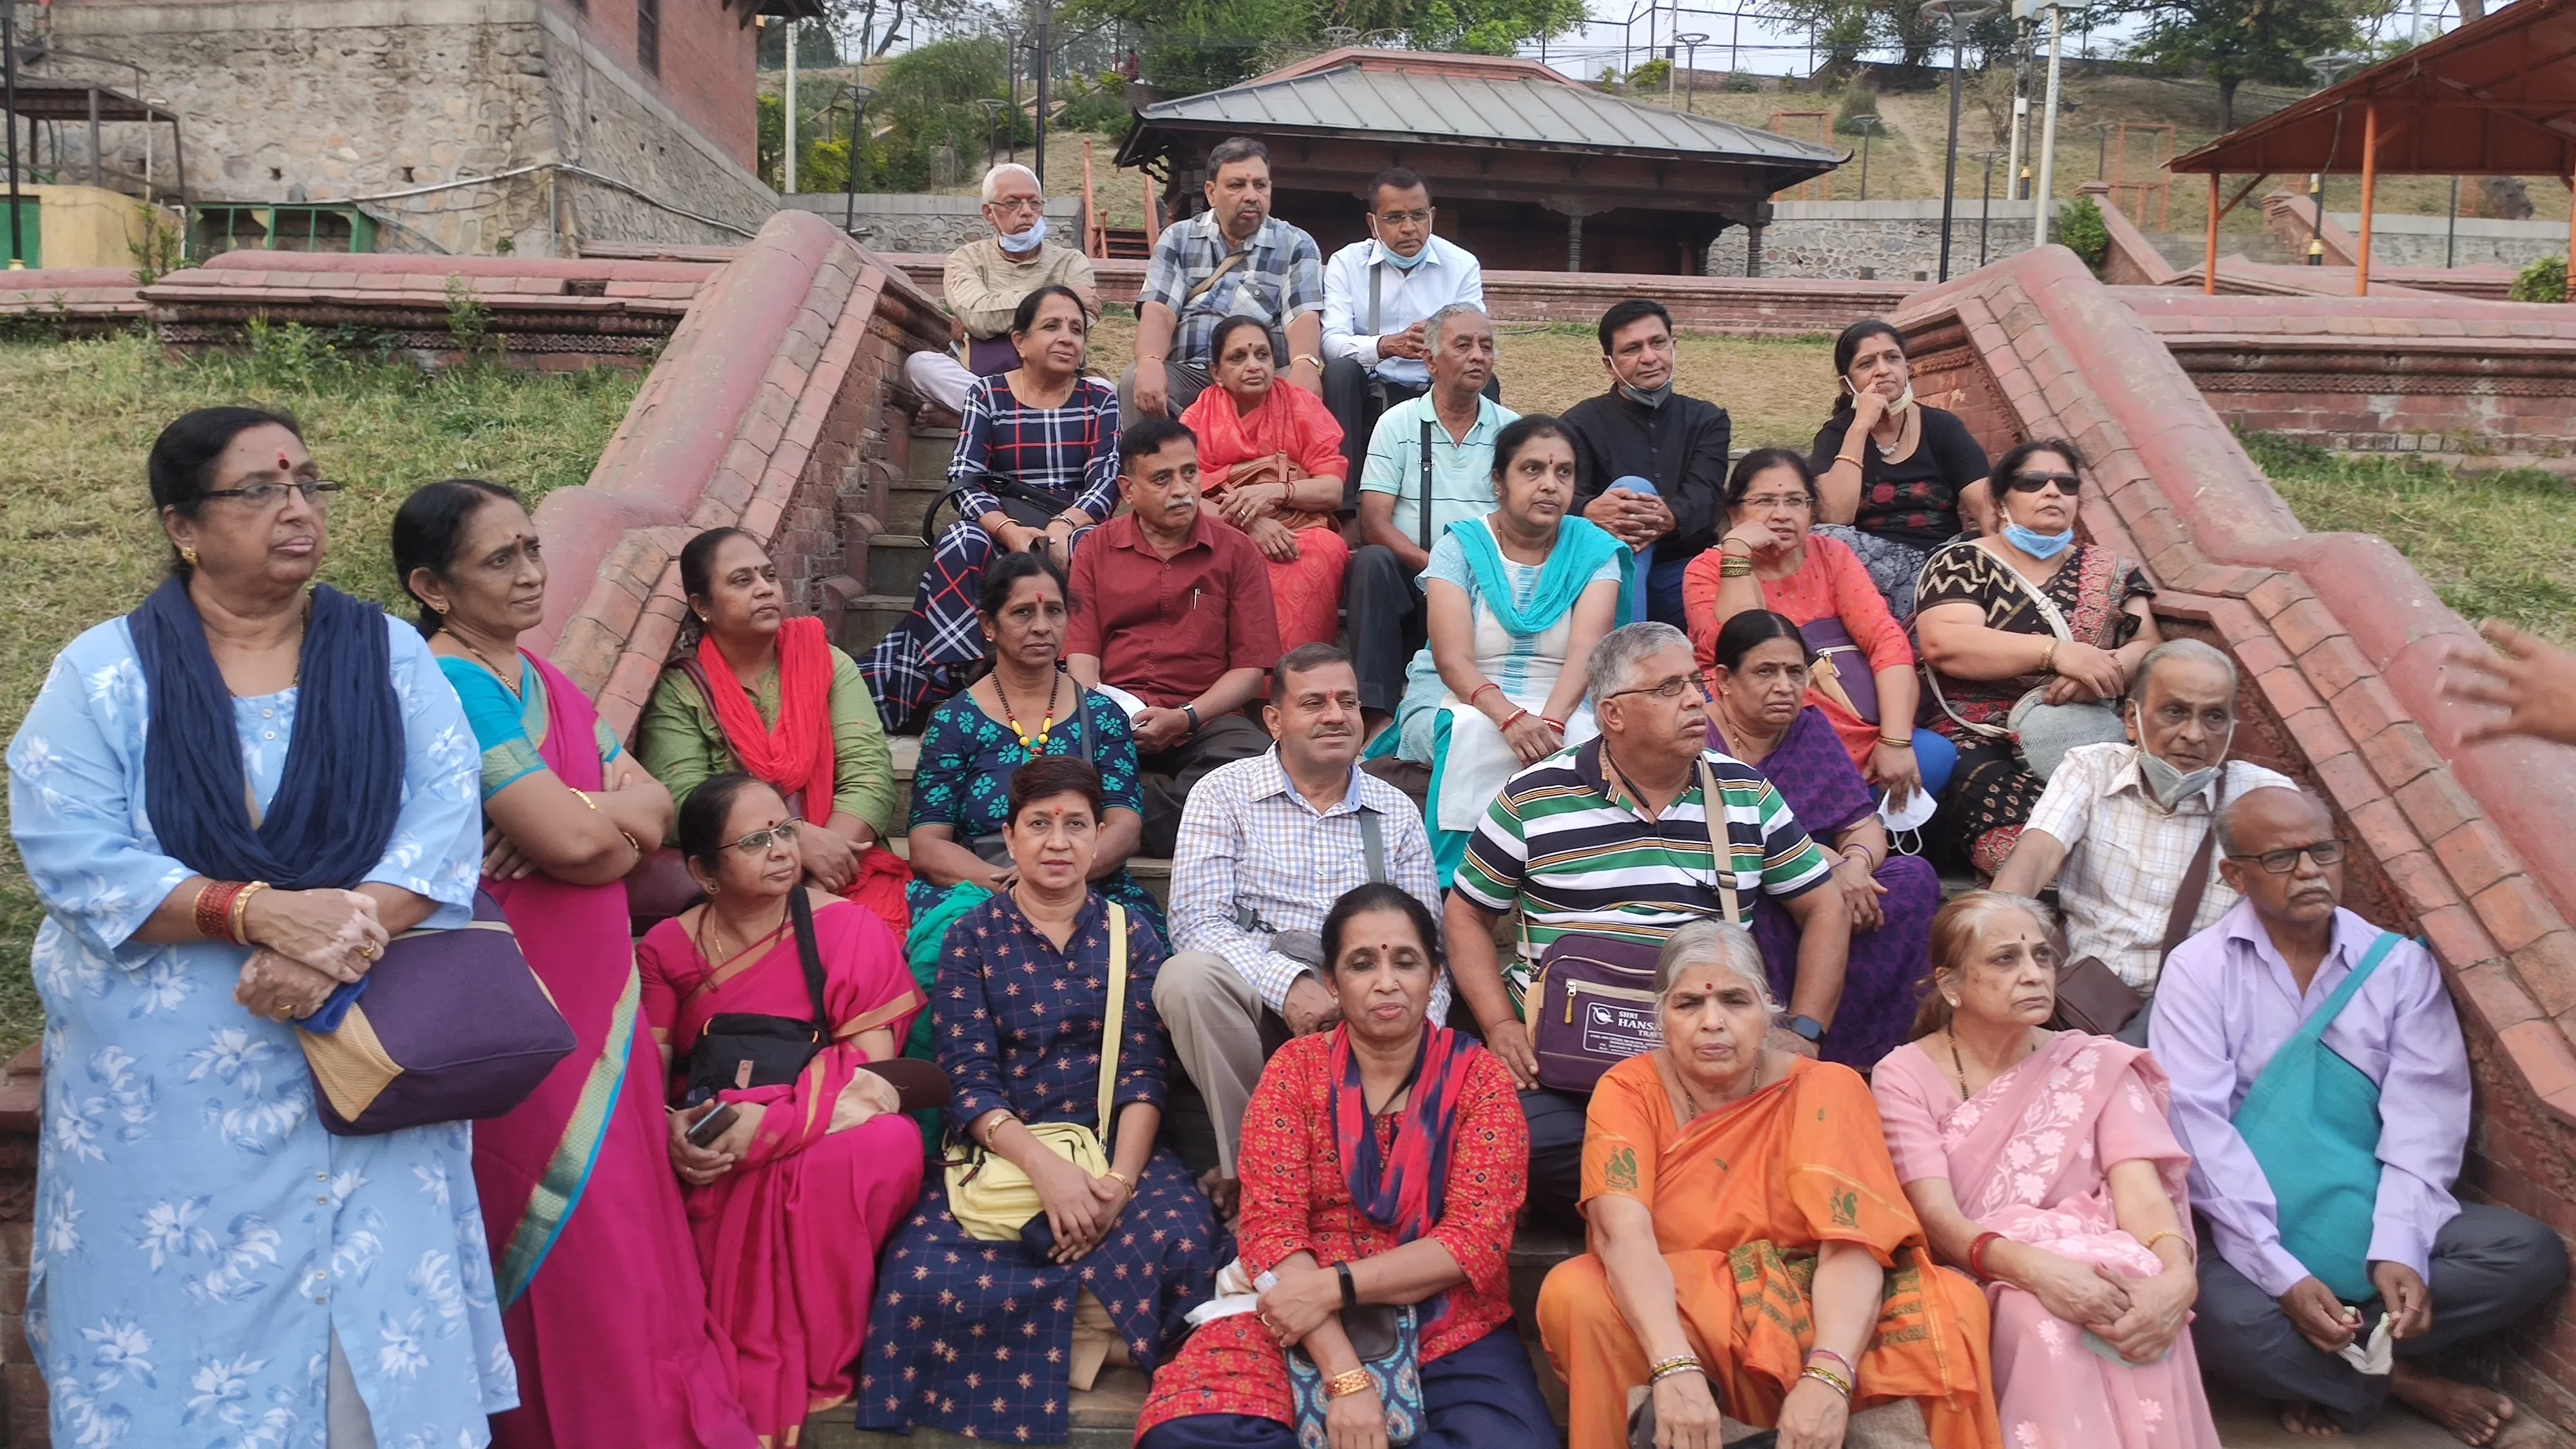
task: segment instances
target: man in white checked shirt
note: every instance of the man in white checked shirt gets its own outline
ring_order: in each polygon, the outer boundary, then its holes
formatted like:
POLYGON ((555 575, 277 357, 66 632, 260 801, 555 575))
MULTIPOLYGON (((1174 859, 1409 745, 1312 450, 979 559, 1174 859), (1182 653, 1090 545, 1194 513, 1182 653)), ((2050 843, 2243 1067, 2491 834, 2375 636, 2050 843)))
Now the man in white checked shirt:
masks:
MULTIPOLYGON (((2096 957, 2143 996, 2152 997, 2163 966, 2163 942, 2185 881, 2198 859, 2205 874, 2204 892, 2184 937, 2215 923, 2240 897, 2218 874, 2212 830, 2218 809, 2255 789, 2290 786, 2288 779, 2259 765, 2225 761, 2236 722, 2237 671, 2225 653, 2195 639, 2163 643, 2143 658, 2122 707, 2130 743, 2089 745, 2067 751, 1994 883, 1996 890, 2031 896, 2055 882, 2067 930, 2068 960, 2096 957)), ((2151 1012, 2141 1010, 2121 1036, 2143 1046, 2151 1012)))
MULTIPOLYGON (((1220 1211, 1231 1214, 1242 1116, 1269 1054, 1292 1037, 1330 1027, 1338 1018, 1334 999, 1319 978, 1321 924, 1338 897, 1372 880, 1390 880, 1436 913, 1440 906, 1432 854, 1418 809, 1400 790, 1357 768, 1362 733, 1357 677, 1348 655, 1331 644, 1308 644, 1289 652, 1274 669, 1265 720, 1277 746, 1261 756, 1229 763, 1208 774, 1187 797, 1174 856, 1169 921, 1174 951, 1158 972, 1152 996, 1182 1065, 1206 1101, 1217 1137, 1219 1162, 1209 1186, 1220 1211)), ((1445 973, 1433 986, 1428 1018, 1445 1022, 1451 991, 1445 973)))

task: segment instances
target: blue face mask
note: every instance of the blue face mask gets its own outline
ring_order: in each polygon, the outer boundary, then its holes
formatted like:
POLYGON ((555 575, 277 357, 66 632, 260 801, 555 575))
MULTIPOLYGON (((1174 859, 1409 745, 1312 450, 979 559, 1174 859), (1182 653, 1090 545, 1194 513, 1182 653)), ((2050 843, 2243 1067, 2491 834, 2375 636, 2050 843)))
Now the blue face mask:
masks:
POLYGON ((1014 255, 1024 256, 1035 252, 1043 245, 1047 232, 1047 222, 1042 214, 1028 231, 1018 234, 1001 234, 996 238, 1003 250, 1014 255))
POLYGON ((1427 237, 1422 247, 1409 257, 1397 254, 1381 240, 1379 244, 1380 253, 1384 261, 1403 272, 1409 272, 1427 260, 1431 253, 1427 237))
POLYGON ((2053 557, 2071 545, 2074 540, 2074 531, 2070 529, 2056 534, 2042 534, 2008 521, 2002 530, 2005 538, 2017 548, 2037 559, 2045 560, 2053 557))

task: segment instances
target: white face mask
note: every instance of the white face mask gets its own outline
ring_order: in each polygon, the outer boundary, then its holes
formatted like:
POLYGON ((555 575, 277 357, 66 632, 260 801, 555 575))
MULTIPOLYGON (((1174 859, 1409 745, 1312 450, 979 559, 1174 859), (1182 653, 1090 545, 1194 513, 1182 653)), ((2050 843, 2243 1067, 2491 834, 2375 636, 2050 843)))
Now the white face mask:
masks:
POLYGON ((1879 815, 1885 828, 1891 833, 1917 831, 1933 817, 1938 803, 1928 791, 1916 789, 1903 806, 1893 805, 1893 791, 1882 796, 1879 815))

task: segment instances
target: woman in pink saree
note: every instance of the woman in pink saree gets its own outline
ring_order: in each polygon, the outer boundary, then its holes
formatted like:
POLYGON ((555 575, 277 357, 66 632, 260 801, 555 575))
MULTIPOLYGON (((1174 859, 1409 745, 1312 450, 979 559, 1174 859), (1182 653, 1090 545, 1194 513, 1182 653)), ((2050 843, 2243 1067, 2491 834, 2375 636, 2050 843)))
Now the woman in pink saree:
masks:
POLYGON ((1257 318, 1239 317, 1220 322, 1210 342, 1212 381, 1179 419, 1197 438, 1202 489, 1213 511, 1249 536, 1267 559, 1282 650, 1335 639, 1343 578, 1350 555, 1333 513, 1343 503, 1346 470, 1340 426, 1313 393, 1278 382, 1268 328, 1257 318))
MULTIPOLYGON (((808 1416, 848 1400, 872 1300, 878 1249, 916 1202, 923 1169, 922 1139, 886 1079, 862 1067, 899 1056, 904 1035, 925 1001, 888 926, 865 906, 809 890, 830 1040, 789 1083, 725 1090, 671 1114, 670 1156, 688 1186, 685 1205, 705 1272, 706 1296, 730 1353, 734 1382, 763 1446, 792 1444, 808 1416), (728 1107, 734 1122, 703 1148, 687 1141, 687 1128, 728 1107)), ((794 929, 790 893, 804 888, 797 823, 774 788, 747 775, 729 773, 700 784, 678 814, 678 841, 708 901, 654 927, 640 946, 645 1014, 667 1060, 686 1070, 693 1048, 718 1015, 748 1014, 810 1022, 817 1014, 794 929)))
POLYGON ((2017 896, 1973 891, 1944 905, 1931 928, 1932 987, 1912 1041, 1881 1060, 1871 1082, 1898 1174, 1937 1253, 1985 1283, 1993 1311, 1992 1358, 2002 1432, 2010 1449, 2220 1449, 2187 1327, 2198 1287, 2185 1188, 2187 1156, 2170 1129, 2167 1078, 2146 1052, 2105 1037, 2043 1029, 2053 1010, 2058 958, 2040 906, 2017 896))
POLYGON ((607 1444, 650 1449, 750 1449, 754 1438, 724 1369, 664 1146, 663 1114, 630 935, 625 878, 672 818, 669 794, 625 755, 581 689, 546 662, 516 648, 520 633, 540 622, 546 577, 533 525, 512 493, 491 483, 454 480, 426 485, 406 500, 391 528, 395 569, 421 608, 432 652, 460 699, 479 748, 487 850, 482 887, 503 909, 529 963, 576 1034, 578 1046, 516 1110, 473 1124, 473 1165, 508 1347, 519 1374, 520 1407, 490 1420, 498 1449, 607 1444))

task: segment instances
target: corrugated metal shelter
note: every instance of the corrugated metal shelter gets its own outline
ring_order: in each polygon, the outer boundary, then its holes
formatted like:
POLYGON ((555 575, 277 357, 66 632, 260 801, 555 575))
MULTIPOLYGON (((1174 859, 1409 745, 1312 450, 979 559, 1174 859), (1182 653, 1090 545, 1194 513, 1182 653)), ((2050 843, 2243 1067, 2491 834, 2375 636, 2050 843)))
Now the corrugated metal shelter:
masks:
POLYGON ((2204 289, 2214 289, 2218 219, 2273 174, 2360 173, 2363 185, 2357 290, 2368 293, 2371 225, 2377 175, 2555 175, 2576 185, 2576 0, 2518 0, 2187 153, 2170 163, 2171 172, 2208 175, 2211 199, 2204 289), (2222 173, 2250 177, 2232 202, 2218 201, 2222 173))
POLYGON ((1702 271, 1708 246, 1726 226, 1767 224, 1772 194, 1837 168, 1847 153, 1737 124, 1604 94, 1532 60, 1346 48, 1219 91, 1160 102, 1140 112, 1117 162, 1146 168, 1166 182, 1165 199, 1175 217, 1201 209, 1206 150, 1231 135, 1257 136, 1271 147, 1276 214, 1311 231, 1327 251, 1364 236, 1365 187, 1381 169, 1401 164, 1426 176, 1439 212, 1438 233, 1476 252, 1489 268, 1694 274, 1702 271))

